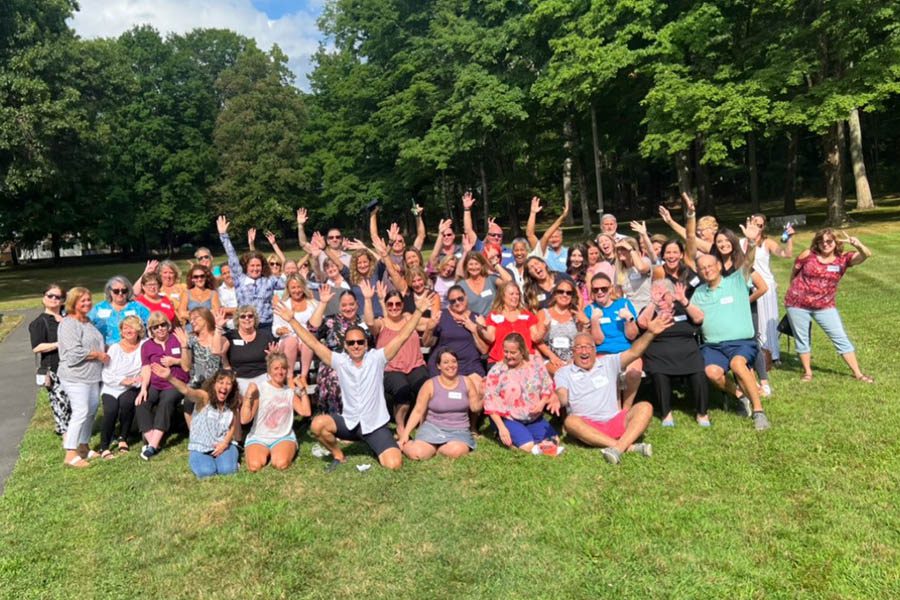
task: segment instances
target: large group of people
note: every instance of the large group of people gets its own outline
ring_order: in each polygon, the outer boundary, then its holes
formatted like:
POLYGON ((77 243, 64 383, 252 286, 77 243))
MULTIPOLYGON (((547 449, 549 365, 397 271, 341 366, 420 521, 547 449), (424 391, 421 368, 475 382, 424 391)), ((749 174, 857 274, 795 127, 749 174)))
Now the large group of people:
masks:
MULTIPOLYGON (((651 457, 653 447, 642 439, 656 409, 663 427, 674 427, 673 388, 685 379, 699 427, 710 427, 710 386, 733 398, 758 431, 771 427, 761 402, 773 393, 767 371, 779 363, 778 298, 770 257, 793 258, 793 228, 786 229, 782 244, 767 235, 765 215, 751 215, 736 234, 708 216, 697 219, 691 198, 683 194, 684 223, 677 222, 665 207, 659 211, 674 236, 651 235, 642 221, 629 224, 633 235, 622 233, 614 215, 604 215, 597 238, 566 247, 562 227, 569 205, 540 238, 534 230, 542 201, 533 197, 525 236, 505 244, 503 228, 490 219, 484 239, 476 234, 471 213, 475 199, 468 193, 462 199, 463 228, 458 234, 451 220, 441 220, 429 260, 420 251, 428 236, 421 207, 415 207, 416 237, 409 246, 396 223, 380 231, 377 205, 370 213, 370 244, 345 238, 337 227, 307 235, 308 211, 297 210, 298 242, 305 252, 301 261, 287 259, 270 231, 264 234, 273 251, 268 256, 256 249, 256 230, 247 231, 248 251, 239 255, 232 242, 225 215, 215 222, 226 260, 217 266, 210 248, 198 248, 184 273, 175 262, 151 260, 134 283, 123 274, 110 278, 96 307, 87 288, 49 285, 42 296, 44 311, 30 326, 32 350, 39 357, 38 382, 48 389, 56 430, 63 437, 64 464, 77 469, 127 453, 140 431, 142 460, 151 461, 163 450, 169 433, 183 422, 189 433, 189 466, 198 478, 237 472, 241 459, 249 471, 288 468, 299 451, 294 418, 311 418, 309 429, 332 471, 345 463, 344 442, 362 440, 384 468, 399 469, 404 460, 425 460, 438 455, 457 458, 473 451, 486 423, 501 445, 530 454, 560 455, 563 436, 600 450, 605 460, 617 465, 627 452, 651 457), (100 447, 91 449, 92 425, 102 405, 100 447)), ((874 381, 861 370, 834 303, 841 276, 872 254, 861 241, 831 229, 822 229, 794 263, 785 303, 805 381, 811 381, 810 322, 819 323, 860 383, 874 381)))

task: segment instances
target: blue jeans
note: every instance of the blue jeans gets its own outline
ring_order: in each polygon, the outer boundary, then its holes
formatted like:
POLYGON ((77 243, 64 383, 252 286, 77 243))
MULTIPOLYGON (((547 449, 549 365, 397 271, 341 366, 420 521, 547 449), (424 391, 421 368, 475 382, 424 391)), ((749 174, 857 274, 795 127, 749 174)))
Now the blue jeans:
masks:
POLYGON ((238 469, 238 459, 239 455, 237 447, 232 444, 221 454, 217 457, 204 453, 193 450, 189 452, 189 466, 196 476, 200 479, 216 475, 224 475, 236 473, 238 469))
POLYGON ((840 316, 836 308, 816 310, 810 310, 793 307, 787 307, 787 313, 793 330, 796 343, 796 349, 799 354, 810 354, 810 344, 811 320, 815 320, 830 339, 839 354, 843 355, 854 351, 855 349, 845 333, 840 316))

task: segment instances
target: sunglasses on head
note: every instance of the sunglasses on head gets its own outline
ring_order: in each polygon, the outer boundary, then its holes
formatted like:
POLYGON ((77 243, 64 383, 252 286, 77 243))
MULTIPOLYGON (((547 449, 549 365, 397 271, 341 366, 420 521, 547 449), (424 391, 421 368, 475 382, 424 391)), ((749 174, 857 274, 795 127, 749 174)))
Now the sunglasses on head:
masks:
POLYGON ((62 300, 62 295, 60 295, 49 293, 45 293, 45 297, 52 299, 58 300, 62 300))
POLYGON ((111 288, 110 291, 112 294, 121 295, 127 294, 128 289, 122 288, 111 288))
POLYGON ((357 339, 351 340, 347 339, 349 340, 345 340, 345 344, 347 347, 360 346, 365 346, 366 344, 366 340, 364 339, 357 339))
POLYGON ((599 287, 592 287, 592 292, 595 293, 604 293, 610 290, 610 286, 601 286, 599 287))

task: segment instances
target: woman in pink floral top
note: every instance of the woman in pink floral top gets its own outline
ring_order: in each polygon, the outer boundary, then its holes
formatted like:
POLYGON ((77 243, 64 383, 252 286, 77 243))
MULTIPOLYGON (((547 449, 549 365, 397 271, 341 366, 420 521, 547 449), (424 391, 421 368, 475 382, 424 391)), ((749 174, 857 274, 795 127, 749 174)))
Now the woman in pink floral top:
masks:
POLYGON ((519 333, 510 333, 503 342, 503 360, 495 364, 490 370, 484 381, 484 410, 499 433, 500 440, 508 447, 513 446, 530 453, 537 443, 545 453, 557 454, 558 435, 549 423, 543 419, 543 411, 554 395, 554 385, 541 359, 529 356, 524 338, 519 333))
POLYGON ((791 275, 791 283, 785 298, 787 312, 796 341, 796 346, 804 372, 801 381, 810 381, 812 377, 810 354, 811 320, 815 320, 822 328, 849 367, 857 380, 873 384, 873 379, 860 371, 854 347, 847 337, 835 304, 835 299, 838 283, 849 267, 861 264, 872 254, 857 238, 836 233, 832 228, 826 228, 816 233, 809 250, 804 251, 796 260, 791 275), (843 252, 843 241, 853 246, 857 252, 843 252), (839 240, 838 235, 844 236, 844 240, 839 240))

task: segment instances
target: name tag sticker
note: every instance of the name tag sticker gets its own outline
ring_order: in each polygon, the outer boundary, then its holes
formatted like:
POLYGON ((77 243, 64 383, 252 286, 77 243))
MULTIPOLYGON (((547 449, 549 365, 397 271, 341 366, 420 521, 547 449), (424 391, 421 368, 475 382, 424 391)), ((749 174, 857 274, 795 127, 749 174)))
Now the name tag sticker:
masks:
POLYGON ((244 340, 242 339, 236 339, 232 341, 233 345, 238 346, 244 346, 245 344, 244 340))
POLYGON ((518 316, 518 320, 526 320, 530 317, 527 315, 521 314, 518 316))
POLYGON ((609 379, 605 375, 599 374, 591 377, 591 382, 595 387, 600 388, 606 387, 609 383, 609 379))
POLYGON ((505 317, 502 315, 491 315, 491 320, 496 323, 501 323, 505 322, 505 317))
POLYGON ((677 315, 673 317, 674 322, 682 322, 687 320, 687 316, 683 315, 677 315))
POLYGON ((830 265, 828 266, 827 267, 827 272, 836 273, 840 273, 841 269, 840 265, 830 265))
POLYGON ((136 315, 136 311, 132 310, 126 310, 124 313, 125 316, 134 316, 136 315))
POLYGON ((109 318, 111 315, 111 310, 109 309, 99 309, 97 312, 98 317, 104 319, 109 318))
POLYGON ((175 347, 171 349, 171 351, 173 356, 180 356, 181 354, 181 348, 179 347, 175 347))
POLYGON ((696 287, 700 284, 700 280, 698 276, 696 276, 690 280, 689 283, 692 287, 696 287))
POLYGON ((629 278, 632 280, 639 280, 643 278, 644 277, 640 272, 635 270, 630 273, 629 278))
POLYGON ((567 349, 571 347, 571 341, 568 337, 562 336, 558 336, 553 338, 551 342, 551 346, 555 348, 567 349))
POLYGON ((733 296, 725 296, 727 297, 723 297, 720 301, 720 304, 725 305, 731 304, 735 301, 733 296))
POLYGON ((451 399, 458 400, 462 399, 462 395, 459 391, 448 392, 448 398, 451 399))
POLYGON ((481 292, 480 296, 484 298, 484 297, 488 297, 493 296, 493 290, 489 289, 486 289, 481 292))
POLYGON ((542 302, 546 300, 546 294, 544 293, 540 293, 537 297, 538 301, 542 302))
POLYGON ((609 324, 611 323, 611 319, 608 317, 601 317, 599 320, 600 324, 609 324))

